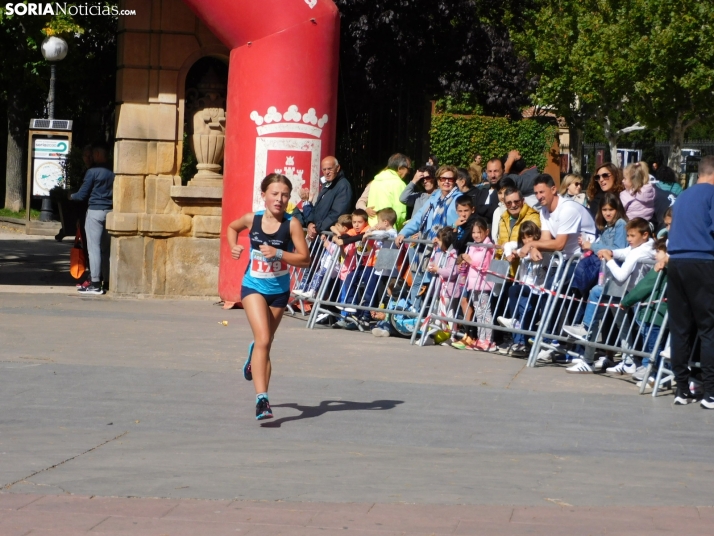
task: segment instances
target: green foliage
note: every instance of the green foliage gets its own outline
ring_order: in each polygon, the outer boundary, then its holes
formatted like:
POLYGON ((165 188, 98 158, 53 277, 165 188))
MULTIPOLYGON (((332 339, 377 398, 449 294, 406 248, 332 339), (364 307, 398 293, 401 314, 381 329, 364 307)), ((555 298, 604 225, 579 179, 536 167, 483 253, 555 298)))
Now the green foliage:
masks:
POLYGON ((499 117, 471 116, 462 116, 450 114, 439 114, 432 117, 431 132, 430 130, 432 152, 443 162, 467 168, 476 153, 483 155, 483 162, 495 157, 502 157, 513 149, 518 149, 528 165, 536 165, 541 171, 547 163, 547 155, 553 144, 558 131, 557 125, 537 119, 526 119, 515 121, 499 117))
MULTIPOLYGON (((26 215, 26 210, 24 209, 16 212, 5 208, 0 208, 0 217, 5 217, 19 219, 25 219, 26 215)), ((35 209, 31 209, 30 216, 31 220, 38 220, 40 215, 40 211, 35 209)))
POLYGON ((435 106, 436 112, 441 114, 445 113, 449 114, 482 115, 484 112, 483 107, 477 101, 476 97, 471 93, 465 93, 456 97, 452 96, 447 96, 436 101, 435 106))
POLYGON ((185 185, 198 173, 197 166, 198 162, 192 150, 191 150, 189 137, 186 131, 184 131, 183 140, 182 160, 180 170, 180 175, 182 180, 182 184, 185 185))

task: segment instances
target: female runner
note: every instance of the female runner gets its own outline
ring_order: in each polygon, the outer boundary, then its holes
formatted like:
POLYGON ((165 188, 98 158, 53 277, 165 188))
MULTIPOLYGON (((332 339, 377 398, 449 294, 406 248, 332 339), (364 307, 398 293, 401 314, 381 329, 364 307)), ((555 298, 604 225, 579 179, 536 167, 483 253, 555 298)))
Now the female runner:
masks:
POLYGON ((244 377, 249 381, 253 380, 256 393, 256 420, 273 418, 268 396, 268 387, 271 374, 270 350, 274 336, 290 298, 290 276, 287 264, 299 267, 310 267, 310 256, 304 233, 299 221, 285 212, 292 190, 292 183, 282 174, 270 174, 261 183, 261 193, 266 209, 245 215, 228 225, 227 238, 233 259, 239 259, 245 247, 237 244, 238 233, 249 228, 250 250, 249 264, 242 281, 241 300, 253 333, 254 341, 250 344, 248 356, 243 368, 244 377))

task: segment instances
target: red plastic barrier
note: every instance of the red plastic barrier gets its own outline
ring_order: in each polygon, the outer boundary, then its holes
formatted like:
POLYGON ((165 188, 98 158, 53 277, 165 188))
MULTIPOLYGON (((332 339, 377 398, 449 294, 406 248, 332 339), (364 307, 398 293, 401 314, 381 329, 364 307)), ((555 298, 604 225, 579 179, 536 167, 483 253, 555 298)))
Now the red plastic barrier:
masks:
MULTIPOLYGON (((293 200, 297 202, 299 188, 309 187, 313 193, 319 189, 320 159, 334 153, 339 49, 339 12, 331 0, 183 0, 213 32, 231 49, 228 86, 226 137, 219 287, 219 295, 226 301, 240 302, 240 288, 248 256, 238 262, 231 259, 225 236, 226 226, 243 213, 262 208, 259 183, 267 174, 278 171, 287 175, 294 184, 293 200)), ((238 242, 248 248, 247 233, 243 233, 238 242)))

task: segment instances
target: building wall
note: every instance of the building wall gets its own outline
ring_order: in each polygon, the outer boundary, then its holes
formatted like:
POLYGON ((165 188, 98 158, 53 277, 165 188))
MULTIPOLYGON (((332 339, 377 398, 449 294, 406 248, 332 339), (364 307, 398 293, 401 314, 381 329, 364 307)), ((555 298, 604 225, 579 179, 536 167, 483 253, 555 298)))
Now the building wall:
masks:
POLYGON ((110 290, 120 294, 191 296, 217 296, 222 187, 181 186, 179 172, 183 147, 185 79, 190 68, 200 57, 211 56, 228 59, 229 51, 193 14, 181 0, 123 0, 120 9, 135 9, 137 16, 121 17, 118 38, 118 61, 116 122, 114 208, 107 221, 107 227, 112 237, 110 290))

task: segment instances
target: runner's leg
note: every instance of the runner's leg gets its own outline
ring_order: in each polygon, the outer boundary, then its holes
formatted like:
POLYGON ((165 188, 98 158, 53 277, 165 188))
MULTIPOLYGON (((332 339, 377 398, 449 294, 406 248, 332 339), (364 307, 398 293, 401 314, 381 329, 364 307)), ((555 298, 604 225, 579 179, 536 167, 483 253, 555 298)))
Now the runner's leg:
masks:
POLYGON ((267 392, 269 359, 269 353, 272 336, 271 328, 273 316, 264 297, 258 293, 254 293, 245 297, 242 301, 254 338, 254 346, 251 364, 251 369, 256 393, 263 393, 267 392))
POLYGON ((271 334, 268 351, 268 355, 267 359, 265 392, 267 393, 272 372, 272 366, 270 358, 270 349, 271 349, 275 334, 282 319, 285 309, 281 307, 270 307, 269 309, 271 317, 270 322, 270 328, 271 334))

